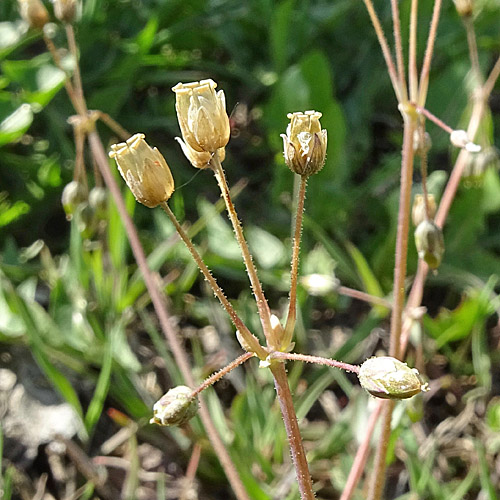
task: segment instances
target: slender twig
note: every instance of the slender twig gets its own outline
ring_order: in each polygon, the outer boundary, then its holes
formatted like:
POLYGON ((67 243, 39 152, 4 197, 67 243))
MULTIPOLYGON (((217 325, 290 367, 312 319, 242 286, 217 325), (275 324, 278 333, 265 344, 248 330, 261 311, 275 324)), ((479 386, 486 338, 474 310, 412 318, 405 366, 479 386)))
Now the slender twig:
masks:
POLYGON ((382 494, 385 483, 386 456, 391 430, 391 422, 392 412, 396 403, 391 400, 381 402, 382 410, 382 426, 376 453, 368 495, 368 499, 373 500, 382 498, 382 494))
MULTIPOLYGON (((410 207, 414 153, 413 145, 416 120, 415 116, 406 114, 404 124, 400 195, 396 246, 393 297, 393 305, 391 318, 390 355, 396 358, 400 358, 400 343, 402 324, 402 317, 405 295, 405 285, 407 258, 410 207)), ((369 500, 379 500, 385 479, 385 470, 386 464, 385 459, 390 429, 390 423, 393 404, 387 404, 386 409, 383 413, 382 433, 377 448, 377 457, 370 484, 369 495, 369 500)))
POLYGON ((405 75, 404 60, 401 35, 400 16, 398 4, 398 0, 391 0, 391 4, 394 36, 395 43, 396 61, 397 66, 399 83, 403 101, 407 101, 408 97, 407 92, 407 88, 405 75))
POLYGON ((439 22, 442 0, 435 0, 433 12, 426 48, 424 59, 420 76, 418 104, 423 107, 426 101, 429 81, 430 67, 434 50, 434 46, 439 22))
MULTIPOLYGON (((97 132, 91 131, 88 136, 91 149, 107 186, 113 197, 124 225, 135 258, 143 276, 146 286, 150 295, 162 329, 167 339, 176 361, 187 383, 192 387, 196 386, 187 357, 170 322, 168 313, 157 282, 148 266, 147 261, 134 224, 126 208, 123 198, 116 182, 109 169, 107 157, 97 132)), ((250 500, 236 469, 213 423, 204 400, 200 400, 200 416, 208 436, 237 498, 241 500, 250 500)))
POLYGON ((336 290, 336 292, 342 295, 348 296, 359 300, 389 308, 390 310, 392 307, 392 303, 384 298, 375 296, 367 293, 344 286, 339 286, 336 290))
POLYGON ((73 86, 75 90, 75 94, 80 102, 80 109, 77 108, 77 110, 80 114, 85 115, 87 114, 87 108, 84 96, 81 75, 80 70, 78 50, 75 37, 74 30, 72 25, 67 23, 65 27, 69 50, 74 60, 73 82, 73 86))
POLYGON ((476 85, 477 86, 482 84, 482 73, 480 67, 478 50, 476 36, 472 16, 464 16, 463 21, 467 36, 468 47, 469 51, 469 55, 471 66, 472 72, 474 76, 476 85))
POLYGON ((52 58, 58 69, 64 72, 66 76, 64 83, 66 91, 71 102, 74 108, 77 112, 81 114, 84 112, 80 107, 80 100, 75 97, 75 91, 71 82, 70 76, 67 71, 63 67, 57 49, 51 39, 44 34, 44 41, 50 53, 52 58))
POLYGON ((126 140, 132 135, 125 129, 108 114, 101 111, 97 111, 99 119, 105 123, 114 133, 118 135, 121 139, 126 140))
POLYGON ((271 363, 270 368, 274 377, 274 381, 278 399, 290 447, 293 462, 295 467, 301 500, 316 500, 312 488, 312 482, 304 449, 291 394, 284 364, 279 362, 271 363))
POLYGON ((373 5, 372 0, 363 0, 367 9, 371 21, 376 33, 386 64, 391 82, 397 98, 398 102, 402 102, 402 91, 399 83, 397 74, 388 44, 379 20, 373 5))
POLYGON ((286 360, 293 361, 299 361, 316 364, 323 365, 340 369, 350 372, 359 373, 359 366, 350 364, 332 359, 316 356, 293 353, 289 353, 277 351, 270 353, 269 358, 274 359, 286 360))
POLYGON ((168 216, 175 227, 179 235, 185 244, 206 280, 211 287, 214 293, 230 317, 234 325, 239 331, 252 353, 256 353, 260 359, 265 359, 268 354, 266 350, 260 345, 258 339, 251 333, 238 315, 213 276, 211 272, 206 265, 190 239, 178 221, 167 202, 163 202, 161 206, 168 216))
POLYGON ((281 343, 281 349, 286 350, 292 339, 296 321, 297 309, 297 301, 296 297, 298 278, 298 273, 302 227, 305 196, 307 184, 307 176, 301 176, 300 181, 300 185, 297 200, 297 209, 295 219, 295 225, 291 263, 291 282, 289 298, 289 306, 287 319, 285 329, 284 337, 281 343))
POLYGON ((185 478, 186 482, 183 486, 182 490, 179 496, 179 500, 188 500, 193 497, 190 494, 190 488, 192 487, 196 474, 198 467, 202 449, 200 444, 196 443, 193 448, 189 462, 186 471, 185 478))
POLYGON ((73 176, 73 180, 81 182, 86 189, 88 189, 88 184, 84 161, 84 156, 85 134, 81 127, 76 123, 73 124, 73 129, 75 145, 75 160, 73 176))
POLYGON ((414 105, 415 109, 418 113, 423 115, 427 118, 433 122, 449 134, 451 134, 452 133, 454 129, 437 117, 427 109, 426 108, 412 103, 414 105))
POLYGON ((271 324, 271 315, 268 303, 264 295, 248 245, 244 236, 242 227, 233 204, 230 193, 222 166, 216 152, 211 161, 212 166, 224 200, 226 204, 227 211, 235 233, 236 238, 241 250, 242 255, 251 284, 256 301, 265 336, 269 345, 274 349, 277 349, 279 345, 278 341, 275 337, 271 324))
POLYGON ((220 370, 204 380, 204 382, 191 393, 190 398, 193 399, 196 397, 204 390, 215 383, 234 369, 242 364, 255 355, 254 353, 248 352, 241 355, 220 370))
POLYGON ((486 80, 483 86, 482 91, 482 97, 486 103, 494 87, 496 82, 500 75, 500 56, 499 56, 494 66, 486 80))
POLYGON ((420 164, 422 185, 422 189, 424 202, 424 207, 426 221, 430 219, 430 210, 428 197, 427 180, 427 172, 428 162, 427 149, 425 145, 425 120, 419 120, 418 129, 418 138, 420 146, 419 150, 420 164))
POLYGON ((412 0, 411 3, 410 24, 409 45, 409 86, 410 100, 416 103, 418 96, 418 82, 417 59, 417 37, 418 15, 418 0, 412 0))
POLYGON ((357 452, 343 491, 340 500, 350 500, 360 479, 364 469, 370 448, 370 439, 373 434, 375 426, 379 418, 382 407, 382 401, 377 400, 377 405, 370 416, 366 426, 365 436, 362 442, 358 448, 357 452))

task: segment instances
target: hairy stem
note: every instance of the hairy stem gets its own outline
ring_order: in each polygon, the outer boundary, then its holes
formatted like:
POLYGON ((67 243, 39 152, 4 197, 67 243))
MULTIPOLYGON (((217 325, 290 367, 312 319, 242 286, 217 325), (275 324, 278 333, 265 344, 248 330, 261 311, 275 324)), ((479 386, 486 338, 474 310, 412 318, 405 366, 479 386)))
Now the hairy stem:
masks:
POLYGON ((175 215, 166 202, 161 203, 162 208, 167 214, 200 270, 211 287, 214 293, 230 317, 234 325, 239 331, 252 353, 256 353, 260 359, 265 359, 268 354, 260 344, 257 338, 251 333, 238 315, 220 287, 193 244, 191 240, 179 223, 175 215))
POLYGON ((241 355, 226 366, 206 379, 205 379, 203 383, 192 392, 190 398, 193 399, 196 397, 204 390, 215 383, 234 369, 242 364, 255 355, 251 352, 248 352, 241 355))
POLYGON ((424 116, 441 128, 450 135, 452 133, 454 129, 437 117, 427 109, 426 108, 421 106, 415 105, 415 110, 420 114, 424 116))
POLYGON ((295 219, 295 226, 291 264, 291 282, 288 314, 285 329, 284 337, 281 343, 281 347, 285 350, 289 345, 292 339, 296 321, 297 311, 297 302, 296 298, 298 278, 298 273, 302 227, 305 196, 307 184, 307 176, 301 176, 300 180, 300 184, 297 201, 297 209, 295 219))
MULTIPOLYGON (((166 307, 157 282, 148 266, 147 261, 134 224, 126 208, 123 198, 116 182, 109 170, 108 159, 99 137, 95 131, 91 131, 88 135, 92 153, 95 158, 106 184, 114 199, 126 230, 129 241, 135 258, 143 276, 144 280, 159 319, 160 324, 178 365, 187 383, 192 387, 196 385, 188 359, 170 322, 166 307)), ((200 399, 200 414, 204 427, 236 496, 240 500, 250 500, 236 469, 213 423, 207 407, 204 401, 200 399)))
POLYGON ((273 349, 277 349, 279 345, 278 339, 275 338, 270 320, 271 316, 269 306, 263 292, 251 254, 244 236, 242 227, 233 204, 223 168, 216 152, 211 161, 212 166, 224 200, 226 205, 227 211, 235 233, 236 238, 241 250, 242 255, 251 284, 256 301, 260 318, 262 323, 264 334, 268 343, 273 349))
POLYGON ((379 297, 354 289, 344 286, 339 286, 336 290, 339 294, 347 296, 359 300, 389 308, 390 310, 392 307, 392 303, 384 298, 379 297))
POLYGON ((283 363, 278 362, 271 365, 271 370, 274 377, 275 386, 288 439, 291 451, 292 459, 294 464, 301 497, 301 500, 313 500, 315 499, 312 487, 312 482, 304 449, 291 394, 288 382, 285 368, 283 363))
POLYGON ((288 353, 277 351, 270 353, 269 357, 272 359, 286 360, 295 361, 299 361, 316 364, 323 365, 340 369, 358 374, 360 367, 356 365, 353 365, 332 359, 316 356, 292 353, 288 353))

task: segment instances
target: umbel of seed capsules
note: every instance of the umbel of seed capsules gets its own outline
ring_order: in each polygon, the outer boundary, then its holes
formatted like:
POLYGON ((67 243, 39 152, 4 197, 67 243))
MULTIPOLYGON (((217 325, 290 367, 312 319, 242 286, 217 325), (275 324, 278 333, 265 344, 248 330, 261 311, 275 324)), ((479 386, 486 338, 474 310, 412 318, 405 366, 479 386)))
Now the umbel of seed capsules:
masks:
POLYGON ((423 382, 417 369, 408 367, 407 364, 400 361, 395 358, 387 356, 369 358, 361 366, 358 376, 361 386, 373 396, 384 399, 407 399, 423 391, 429 390, 427 384, 423 382))

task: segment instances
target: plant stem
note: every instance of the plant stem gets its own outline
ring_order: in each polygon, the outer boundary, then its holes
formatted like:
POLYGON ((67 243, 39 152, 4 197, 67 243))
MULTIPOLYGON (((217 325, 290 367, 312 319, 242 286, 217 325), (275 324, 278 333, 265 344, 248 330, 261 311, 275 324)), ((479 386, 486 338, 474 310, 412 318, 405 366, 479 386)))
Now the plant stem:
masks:
POLYGON ((300 361, 310 363, 329 366, 358 374, 360 367, 356 365, 353 365, 332 359, 316 356, 293 353, 288 353, 277 351, 270 353, 269 358, 274 359, 296 361, 300 361))
POLYGON ((384 298, 379 297, 357 290, 344 286, 339 286, 336 291, 340 294, 354 298, 359 300, 378 305, 392 309, 392 303, 384 298))
POLYGON ((371 21, 376 33, 386 64, 391 82, 397 98, 398 102, 402 102, 403 92, 399 83, 397 74, 391 54, 379 19, 375 11, 372 0, 363 0, 367 9, 371 21))
POLYGON ((400 17, 398 5, 398 0, 391 0, 391 6, 393 23, 393 27, 395 44, 396 60, 398 72, 399 84, 401 92, 401 96, 404 103, 408 99, 404 65, 404 58, 403 53, 401 36, 400 17))
POLYGON ((108 114, 101 111, 97 111, 99 119, 105 123, 109 128, 123 140, 127 140, 132 135, 117 122, 108 114))
MULTIPOLYGON (((134 224, 126 208, 123 198, 116 182, 109 169, 108 159, 98 135, 96 131, 91 131, 88 136, 91 149, 106 184, 114 199, 126 230, 129 241, 135 258, 143 276, 144 280, 159 319, 160 324, 178 365, 187 383, 192 387, 196 386, 187 357, 170 322, 166 307, 157 282, 148 266, 147 261, 134 224)), ((200 416, 211 443, 220 461, 226 475, 236 496, 240 500, 250 500, 236 469, 213 423, 205 402, 201 398, 200 403, 200 416)))
POLYGON ((425 146, 425 120, 419 120, 418 129, 418 136, 419 144, 421 145, 420 150, 420 166, 421 172, 422 188, 424 203, 425 218, 428 220, 430 219, 430 210, 428 197, 427 180, 427 169, 428 165, 427 160, 427 150, 425 146))
POLYGON ((439 22, 442 0, 435 0, 432 18, 429 32, 424 60, 420 74, 419 93, 418 104, 422 107, 424 107, 426 101, 429 81, 430 67, 434 50, 434 46, 439 22))
POLYGON ((386 458, 391 429, 391 422, 392 412, 395 405, 395 401, 390 400, 381 402, 382 412, 382 426, 373 469, 368 496, 369 500, 382 498, 383 489, 385 484, 385 480, 386 458))
POLYGON ((283 363, 278 362, 271 364, 270 368, 274 377, 275 386, 290 447, 292 458, 294 464, 301 497, 302 500, 316 500, 312 488, 312 482, 304 449, 291 394, 288 382, 285 368, 283 363))
POLYGON ((69 50, 74 60, 73 87, 74 88, 76 97, 79 102, 80 109, 76 108, 81 115, 87 115, 87 108, 84 96, 81 76, 80 69, 78 51, 74 32, 72 24, 66 23, 65 27, 69 50))
POLYGON ((466 30, 470 61, 473 75, 474 75, 476 86, 482 85, 482 73, 480 68, 476 36, 475 32, 474 27, 472 16, 468 16, 463 18, 463 22, 466 30))
MULTIPOLYGON (((402 317, 405 295, 405 283, 406 273, 411 194, 414 154, 413 142, 417 116, 408 114, 403 111, 404 125, 400 194, 395 260, 393 296, 393 305, 391 317, 390 355, 399 359, 401 355, 400 348, 400 343, 402 324, 402 317)), ((368 499, 373 500, 380 500, 385 478, 386 454, 390 430, 390 426, 393 404, 386 404, 383 414, 382 425, 383 431, 378 444, 374 471, 371 479, 368 499)))
POLYGON ((373 434, 374 429, 379 417, 382 407, 382 401, 377 401, 377 405, 371 414, 367 423, 365 436, 356 453, 355 458, 347 479, 345 487, 339 500, 350 500, 361 477, 367 459, 370 446, 370 439, 373 434))
POLYGON ((214 293, 230 317, 233 323, 240 333, 250 349, 251 352, 257 354, 260 359, 265 359, 269 353, 261 346, 257 338, 251 333, 238 315, 220 287, 193 244, 191 240, 179 223, 175 215, 169 207, 167 201, 160 204, 162 208, 166 213, 174 225, 179 235, 185 244, 206 280, 211 287, 214 293))
POLYGON ((410 24, 409 47, 409 80, 410 100, 416 102, 418 95, 418 82, 417 59, 417 36, 418 14, 418 0, 412 0, 411 3, 410 24))
POLYGON ((414 105, 416 111, 420 114, 424 116, 433 122, 449 134, 451 134, 452 133, 454 129, 452 128, 424 107, 417 105, 411 104, 414 105))
POLYGON ((203 383, 192 392, 190 398, 193 399, 196 397, 204 390, 215 383, 234 369, 245 362, 256 354, 252 352, 248 352, 241 355, 235 359, 226 366, 206 379, 205 379, 203 383))
POLYGON ((295 219, 295 226, 291 264, 291 282, 288 314, 283 338, 281 342, 281 348, 286 351, 292 339, 296 321, 297 310, 296 297, 298 277, 298 273, 302 227, 305 196, 307 184, 307 176, 301 176, 300 181, 300 185, 297 200, 297 209, 295 219))
POLYGON ((273 349, 279 349, 279 344, 278 339, 276 339, 272 328, 270 319, 271 315, 269 306, 263 292, 251 254, 244 236, 242 227, 233 204, 230 193, 222 166, 216 152, 211 161, 212 166, 224 200, 226 204, 227 211, 235 233, 236 238, 241 250, 242 255, 251 284, 256 301, 264 333, 268 343, 273 349))

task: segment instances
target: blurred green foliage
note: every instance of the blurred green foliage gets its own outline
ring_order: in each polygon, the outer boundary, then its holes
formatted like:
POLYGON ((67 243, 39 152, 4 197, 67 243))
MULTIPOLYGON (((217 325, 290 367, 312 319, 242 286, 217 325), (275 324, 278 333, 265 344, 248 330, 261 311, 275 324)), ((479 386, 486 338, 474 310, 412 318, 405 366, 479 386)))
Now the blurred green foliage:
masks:
MULTIPOLYGON (((225 92, 233 130, 224 165, 231 185, 244 178, 246 185, 235 201, 272 307, 281 310, 286 303, 294 181, 282 158, 282 140, 289 112, 311 109, 321 110, 329 139, 327 165, 309 181, 304 227, 302 271, 338 276, 342 284, 382 297, 391 296, 402 136, 401 120, 377 42, 362 2, 338 1, 205 0, 133 1, 85 0, 76 30, 84 88, 89 108, 108 113, 131 133, 144 132, 150 144, 157 146, 171 165, 177 188, 171 203, 179 219, 191 221, 196 242, 248 326, 257 333, 260 327, 232 231, 216 202, 219 194, 208 172, 195 172, 172 139, 179 134, 171 89, 177 82, 213 78, 225 92)), ((74 112, 64 92, 64 73, 53 64, 39 32, 27 31, 12 0, 2 0, 0 10, 0 346, 25 345, 57 392, 72 405, 85 424, 80 439, 85 442, 98 434, 104 410, 113 404, 141 424, 142 439, 181 450, 183 470, 192 440, 203 442, 200 476, 214 490, 226 481, 210 449, 204 444, 201 424, 195 419, 191 436, 174 430, 165 434, 144 426, 156 395, 147 382, 149 373, 158 373, 161 388, 183 382, 155 322, 143 282, 130 255, 123 225, 111 199, 105 214, 88 227, 80 214, 67 223, 59 201, 63 186, 73 178, 75 147, 68 119, 74 112), (75 380, 87 381, 84 398, 75 380)), ((407 490, 394 490, 393 498, 470 499, 480 491, 496 499, 488 466, 500 450, 499 440, 487 442, 488 432, 499 429, 498 393, 498 334, 493 328, 499 312, 500 224, 500 183, 497 170, 488 169, 483 175, 461 185, 444 231, 447 252, 438 274, 432 276, 423 301, 429 312, 412 334, 415 351, 422 347, 439 395, 422 410, 401 402, 394 430, 402 445, 392 444, 390 460, 404 459, 408 471, 407 490), (487 407, 487 429, 475 429, 470 438, 475 458, 449 466, 446 486, 436 480, 441 441, 426 440, 428 452, 423 461, 412 425, 433 430, 441 420, 462 412, 461 396, 465 406, 478 400, 487 407), (462 376, 475 376, 476 387, 468 388, 460 382, 462 376), (454 380, 452 396, 447 397, 445 374, 454 380), (444 355, 446 369, 434 359, 444 355)), ((235 373, 226 385, 207 392, 210 409, 252 498, 297 498, 297 491, 284 480, 291 473, 284 430, 269 376, 250 362, 243 375, 235 373)), ((314 477, 323 485, 319 496, 334 498, 343 488, 357 443, 365 427, 370 403, 352 378, 328 369, 289 365, 299 418, 310 418, 303 425, 314 477)), ((126 205, 138 225, 151 268, 167 277, 163 285, 200 379, 220 365, 211 366, 201 332, 208 324, 215 327, 224 361, 239 351, 228 320, 216 304, 162 212, 137 206, 129 192, 126 205), (187 325, 195 325, 196 333, 190 336, 187 325)), ((304 288, 298 291, 301 308, 296 340, 298 350, 357 362, 385 345, 387 309, 362 305, 331 292, 321 297, 309 296, 304 288)), ((428 108, 451 126, 464 127, 470 112, 467 96, 473 86, 464 29, 451 1, 443 9, 431 74, 428 108)), ((481 0, 475 20, 481 67, 488 72, 500 50, 498 1, 481 0)), ((450 147, 445 133, 430 123, 429 190, 440 198, 456 154, 450 147)), ((498 89, 479 137, 481 145, 499 144, 498 89)), ((423 54, 433 2, 419 1, 419 54, 423 54)), ((54 23, 46 32, 58 47, 65 47, 64 28, 54 23)), ((388 35, 391 31, 389 2, 376 6, 388 35)), ((13 472, 8 467, 3 476, 4 494, 10 495, 13 472)), ((414 274, 418 258, 411 242, 407 272, 414 274)), ((102 125, 98 127, 105 144, 118 139, 102 125)), ((410 0, 400 2, 402 19, 408 19, 410 0)), ((62 52, 64 70, 73 71, 72 58, 62 52)), ((417 169, 414 191, 421 193, 417 169)), ((86 156, 87 172, 93 171, 90 156, 86 156)))

